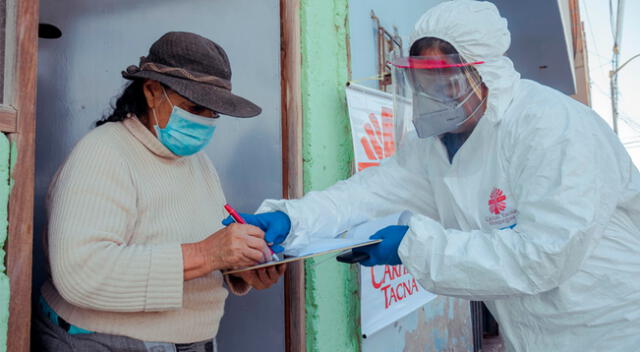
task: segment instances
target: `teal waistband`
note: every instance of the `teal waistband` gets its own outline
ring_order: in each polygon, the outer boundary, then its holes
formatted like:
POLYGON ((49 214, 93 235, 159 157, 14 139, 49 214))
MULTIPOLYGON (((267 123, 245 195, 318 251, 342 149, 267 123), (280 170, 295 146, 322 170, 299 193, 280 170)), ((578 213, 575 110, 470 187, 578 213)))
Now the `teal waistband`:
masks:
POLYGON ((39 306, 42 311, 52 323, 62 328, 72 335, 77 334, 90 334, 95 332, 86 330, 71 324, 67 322, 62 318, 53 310, 42 296, 40 296, 39 301, 39 306))

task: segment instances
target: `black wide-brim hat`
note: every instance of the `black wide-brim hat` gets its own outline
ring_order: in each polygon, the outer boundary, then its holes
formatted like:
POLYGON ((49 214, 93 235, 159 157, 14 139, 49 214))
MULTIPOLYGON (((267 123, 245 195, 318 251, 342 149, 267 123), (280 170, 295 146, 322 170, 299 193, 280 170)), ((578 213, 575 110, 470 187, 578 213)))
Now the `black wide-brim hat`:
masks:
POLYGON ((231 69, 228 57, 222 47, 210 40, 196 34, 185 32, 169 32, 164 35, 151 46, 148 57, 141 57, 139 66, 132 65, 122 72, 123 77, 127 79, 148 79, 157 81, 167 86, 192 102, 221 114, 237 117, 253 117, 261 113, 260 107, 246 99, 231 93, 231 69))

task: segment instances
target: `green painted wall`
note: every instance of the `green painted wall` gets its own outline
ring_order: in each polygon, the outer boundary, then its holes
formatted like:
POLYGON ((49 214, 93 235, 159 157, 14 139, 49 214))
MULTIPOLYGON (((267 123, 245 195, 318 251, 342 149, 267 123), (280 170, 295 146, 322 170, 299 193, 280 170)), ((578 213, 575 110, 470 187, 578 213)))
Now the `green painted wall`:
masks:
MULTIPOLYGON (((302 0, 300 11, 301 33, 302 69, 301 81, 303 118, 303 153, 304 191, 320 190, 350 176, 353 154, 344 86, 348 79, 347 39, 348 33, 348 0, 302 0)), ((346 352, 359 350, 359 314, 357 269, 353 266, 340 264, 331 258, 321 258, 305 263, 306 279, 307 351, 335 351, 346 352)))
POLYGON ((10 160, 10 144, 8 139, 4 134, 0 133, 0 352, 6 351, 7 327, 9 312, 9 281, 6 275, 6 269, 4 265, 5 259, 4 244, 7 237, 8 225, 8 203, 10 188, 9 178, 10 160))

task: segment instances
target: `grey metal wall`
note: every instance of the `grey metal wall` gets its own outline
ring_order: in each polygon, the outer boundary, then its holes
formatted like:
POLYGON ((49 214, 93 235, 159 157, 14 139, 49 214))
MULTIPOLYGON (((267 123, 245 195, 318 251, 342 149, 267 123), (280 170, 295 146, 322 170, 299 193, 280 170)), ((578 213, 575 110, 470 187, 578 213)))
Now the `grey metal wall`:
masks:
MULTIPOLYGON (((232 62, 234 91, 251 99, 263 108, 263 113, 255 119, 238 119, 223 117, 212 142, 206 150, 219 172, 228 201, 241 211, 254 211, 262 199, 280 197, 282 193, 280 116, 280 55, 279 0, 251 0, 192 0, 188 1, 142 0, 135 1, 117 0, 86 1, 82 0, 41 1, 41 22, 54 24, 62 30, 62 37, 54 40, 40 39, 39 60, 37 118, 36 203, 35 221, 36 246, 34 295, 45 277, 39 238, 44 224, 44 197, 51 177, 77 141, 92 128, 94 122, 107 112, 114 96, 120 92, 125 82, 119 73, 130 64, 137 64, 139 57, 146 54, 151 43, 167 31, 176 30, 191 31, 212 39, 224 47, 232 62)), ((244 297, 230 297, 218 336, 221 351, 284 351, 284 289, 281 284, 265 292, 254 292, 244 297)))

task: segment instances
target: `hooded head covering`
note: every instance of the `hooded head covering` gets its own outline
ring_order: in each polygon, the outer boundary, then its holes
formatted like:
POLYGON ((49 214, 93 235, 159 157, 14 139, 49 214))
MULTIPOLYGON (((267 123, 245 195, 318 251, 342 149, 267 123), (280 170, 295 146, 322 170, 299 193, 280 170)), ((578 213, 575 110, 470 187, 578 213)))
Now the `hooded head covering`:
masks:
POLYGON ((511 101, 515 87, 520 77, 519 73, 515 71, 512 61, 504 55, 510 46, 510 33, 507 27, 507 20, 500 15, 495 5, 487 1, 464 0, 455 0, 441 3, 427 11, 417 22, 410 40, 411 45, 420 39, 427 37, 434 37, 449 42, 467 62, 484 61, 483 64, 475 66, 489 90, 487 101, 487 109, 483 118, 494 121, 498 121, 511 101))

